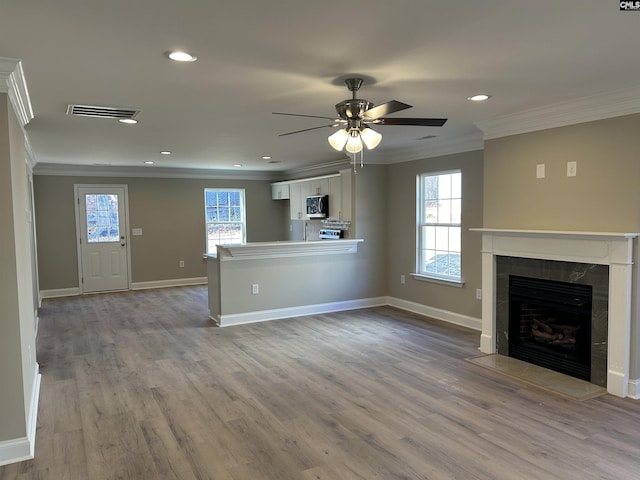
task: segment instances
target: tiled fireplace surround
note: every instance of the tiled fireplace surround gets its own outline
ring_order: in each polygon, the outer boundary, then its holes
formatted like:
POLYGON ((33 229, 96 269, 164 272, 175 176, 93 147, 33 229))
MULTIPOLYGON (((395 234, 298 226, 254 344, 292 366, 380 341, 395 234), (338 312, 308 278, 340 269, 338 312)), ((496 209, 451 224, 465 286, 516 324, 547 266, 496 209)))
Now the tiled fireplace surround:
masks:
POLYGON ((630 394, 637 398, 635 390, 629 392, 630 356, 630 330, 632 307, 633 269, 634 245, 638 233, 609 233, 517 230, 480 228, 472 230, 481 232, 483 236, 482 251, 482 329, 480 349, 483 353, 493 353, 506 354, 504 334, 506 322, 506 303, 508 275, 512 274, 593 285, 594 295, 592 366, 592 382, 606 387, 608 392, 624 398, 630 394))

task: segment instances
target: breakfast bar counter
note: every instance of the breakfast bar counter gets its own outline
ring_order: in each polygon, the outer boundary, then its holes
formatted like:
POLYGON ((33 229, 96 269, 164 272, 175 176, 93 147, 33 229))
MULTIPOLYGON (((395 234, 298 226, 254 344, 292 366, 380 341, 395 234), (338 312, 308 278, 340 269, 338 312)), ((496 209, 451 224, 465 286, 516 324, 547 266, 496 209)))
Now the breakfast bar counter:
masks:
POLYGON ((357 277, 363 257, 358 248, 363 239, 340 239, 335 240, 260 242, 232 245, 217 245, 217 255, 207 255, 208 290, 210 315, 218 326, 225 326, 291 317, 307 314, 367 307, 355 299, 359 298, 357 277))

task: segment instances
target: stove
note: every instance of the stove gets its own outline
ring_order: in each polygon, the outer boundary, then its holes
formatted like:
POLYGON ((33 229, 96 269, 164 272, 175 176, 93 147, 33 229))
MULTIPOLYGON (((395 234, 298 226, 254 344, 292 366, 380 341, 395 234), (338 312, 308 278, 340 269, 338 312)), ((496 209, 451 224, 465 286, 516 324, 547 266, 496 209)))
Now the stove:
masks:
POLYGON ((339 229, 333 229, 321 228, 319 231, 319 238, 322 239, 327 239, 334 240, 343 238, 343 231, 339 229))

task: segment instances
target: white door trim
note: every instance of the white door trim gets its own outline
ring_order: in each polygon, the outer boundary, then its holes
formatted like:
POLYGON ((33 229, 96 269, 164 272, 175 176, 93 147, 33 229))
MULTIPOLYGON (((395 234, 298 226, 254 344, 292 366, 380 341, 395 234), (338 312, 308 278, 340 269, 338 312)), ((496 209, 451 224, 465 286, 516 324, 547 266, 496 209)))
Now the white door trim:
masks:
POLYGON ((74 184, 74 204, 76 227, 76 239, 77 261, 79 290, 82 295, 84 292, 84 286, 82 280, 82 261, 80 213, 79 196, 79 190, 82 188, 122 188, 124 192, 124 221, 127 245, 126 252, 127 272, 128 282, 127 289, 132 290, 131 267, 130 228, 129 219, 128 184, 74 184))

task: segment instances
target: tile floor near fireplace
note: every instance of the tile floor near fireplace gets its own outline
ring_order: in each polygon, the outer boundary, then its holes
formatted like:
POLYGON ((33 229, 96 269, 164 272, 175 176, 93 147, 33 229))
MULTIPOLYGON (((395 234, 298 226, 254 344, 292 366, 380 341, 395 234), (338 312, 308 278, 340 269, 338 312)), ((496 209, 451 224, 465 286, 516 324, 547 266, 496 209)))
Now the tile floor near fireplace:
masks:
POLYGON ((548 369, 498 354, 489 354, 466 359, 471 363, 510 376, 533 386, 544 389, 575 400, 584 401, 607 393, 606 389, 586 381, 564 375, 548 369))

